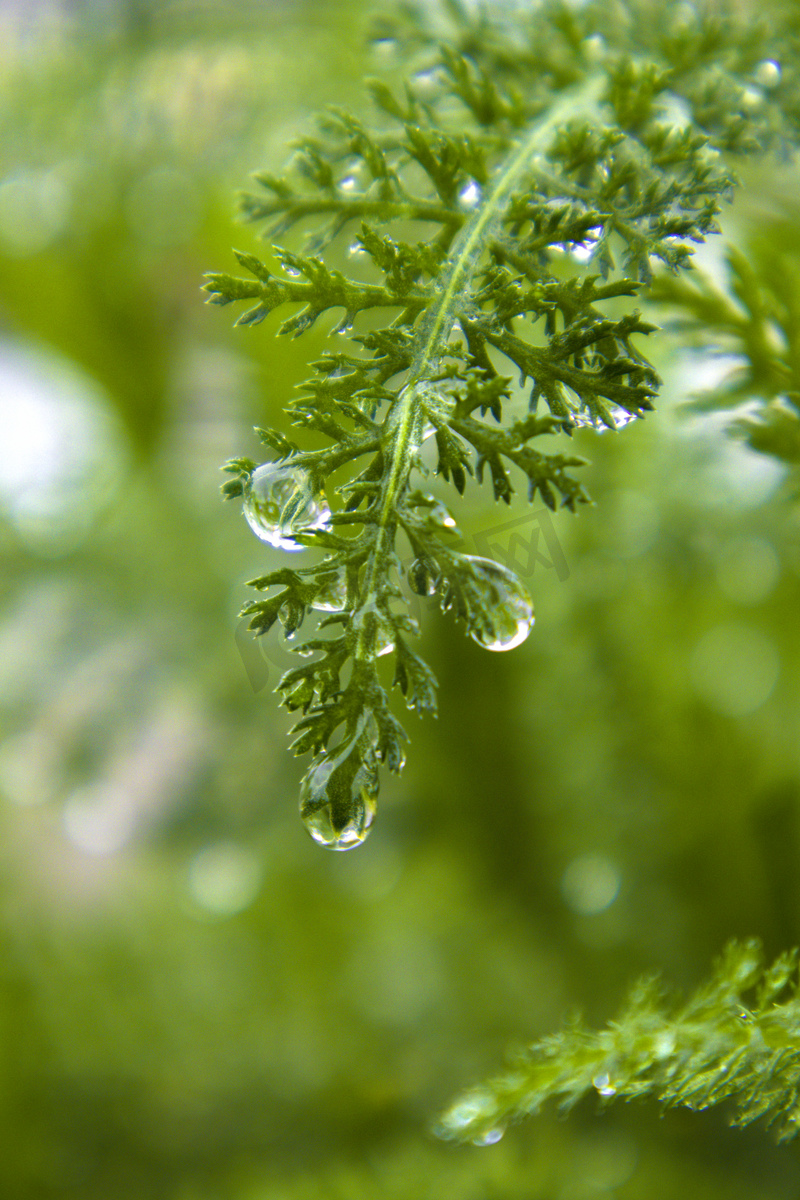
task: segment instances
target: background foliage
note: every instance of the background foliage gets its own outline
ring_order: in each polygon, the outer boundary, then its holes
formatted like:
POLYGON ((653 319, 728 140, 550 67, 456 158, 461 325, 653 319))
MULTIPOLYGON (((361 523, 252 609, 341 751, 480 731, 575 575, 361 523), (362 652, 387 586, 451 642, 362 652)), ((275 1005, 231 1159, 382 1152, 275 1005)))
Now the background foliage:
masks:
MULTIPOLYGON (((287 723, 269 695, 288 657, 277 638, 256 658, 236 622, 247 579, 281 564, 217 498, 218 462, 256 444, 252 424, 286 426, 281 411, 312 354, 331 346, 323 322, 300 343, 237 330, 200 304, 201 271, 230 263, 229 244, 260 253, 253 231, 232 228, 230 197, 253 167, 280 163, 284 145, 324 102, 358 103, 361 75, 381 68, 362 51, 367 12, 357 3, 155 5, 5 6, 0 146, 0 576, 1 850, 0 955, 0 1192, 15 1197, 225 1198, 419 1196, 554 1198, 791 1198, 800 1186, 797 1152, 757 1128, 730 1130, 731 1108, 696 1115, 635 1104, 603 1113, 590 1097, 562 1124, 549 1109, 490 1148, 444 1146, 425 1132, 458 1089, 494 1070, 510 1038, 526 1043, 555 1030, 576 1006, 595 1027, 613 1016, 632 978, 655 969, 688 994, 729 937, 760 936, 770 957, 800 940, 800 631, 800 520, 790 503, 791 468, 722 434, 728 416, 680 415, 677 406, 736 364, 663 339, 654 364, 667 383, 658 411, 617 435, 577 429, 571 449, 593 460, 585 482, 598 507, 552 518, 570 577, 538 558, 526 580, 537 602, 537 628, 520 649, 489 656, 435 612, 423 613, 423 648, 448 698, 439 721, 410 725, 415 750, 403 777, 385 788, 379 833, 352 855, 323 855, 296 820, 297 765, 283 751, 287 723)), ((737 167, 746 182, 724 232, 751 264, 774 221, 780 250, 759 272, 790 314, 798 311, 796 166, 737 167)), ((476 492, 457 514, 467 537, 526 514, 523 502, 499 513, 476 492)), ((719 287, 728 286, 720 247, 702 254, 719 287)))

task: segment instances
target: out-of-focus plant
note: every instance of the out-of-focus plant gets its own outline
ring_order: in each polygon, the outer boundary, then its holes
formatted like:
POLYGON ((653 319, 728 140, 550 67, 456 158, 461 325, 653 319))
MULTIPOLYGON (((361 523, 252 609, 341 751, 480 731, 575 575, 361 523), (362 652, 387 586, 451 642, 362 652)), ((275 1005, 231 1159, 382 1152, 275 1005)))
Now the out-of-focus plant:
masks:
POLYGON ((774 1127, 782 1140, 795 1137, 800 1123, 800 1003, 798 999, 797 950, 783 954, 768 970, 763 964, 758 943, 752 942, 730 945, 716 965, 712 979, 684 1004, 665 1012, 660 986, 653 980, 639 982, 621 1013, 607 1029, 593 1034, 577 1021, 561 1033, 531 1047, 511 1064, 507 1071, 460 1097, 444 1115, 438 1130, 442 1136, 488 1145, 501 1139, 508 1122, 538 1111, 548 1099, 555 1099, 564 1112, 592 1090, 605 1100, 654 1098, 666 1107, 683 1106, 696 1111, 731 1100, 735 1105, 734 1124, 743 1126, 761 1118, 774 1127))
POLYGON ((731 421, 730 429, 754 449, 787 465, 793 474, 795 492, 799 497, 797 468, 800 463, 800 289, 797 284, 800 255, 795 228, 785 220, 774 219, 749 244, 746 251, 729 246, 726 259, 730 288, 728 293, 698 269, 682 279, 661 276, 654 287, 653 299, 664 303, 675 315, 675 328, 688 345, 732 357, 735 365, 728 366, 719 384, 700 393, 685 407, 696 414, 730 410, 748 404, 748 410, 731 421))

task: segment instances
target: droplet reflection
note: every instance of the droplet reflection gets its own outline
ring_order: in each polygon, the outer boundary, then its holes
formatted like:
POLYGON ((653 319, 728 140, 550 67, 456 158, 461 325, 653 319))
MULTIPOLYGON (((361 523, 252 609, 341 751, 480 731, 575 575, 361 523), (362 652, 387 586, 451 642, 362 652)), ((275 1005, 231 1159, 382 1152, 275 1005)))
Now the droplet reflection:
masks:
POLYGON ((327 528, 330 523, 330 510, 323 494, 314 493, 309 475, 303 468, 277 463, 266 463, 254 471, 246 487, 243 511, 249 525, 259 538, 276 548, 294 552, 305 548, 291 537, 292 533, 327 528))
POLYGON ((471 556, 466 556, 471 565, 473 578, 478 584, 482 593, 482 610, 477 618, 477 625, 470 630, 470 635, 479 645, 491 651, 502 651, 511 650, 525 641, 534 623, 533 602, 526 588, 512 572, 490 560, 471 556))

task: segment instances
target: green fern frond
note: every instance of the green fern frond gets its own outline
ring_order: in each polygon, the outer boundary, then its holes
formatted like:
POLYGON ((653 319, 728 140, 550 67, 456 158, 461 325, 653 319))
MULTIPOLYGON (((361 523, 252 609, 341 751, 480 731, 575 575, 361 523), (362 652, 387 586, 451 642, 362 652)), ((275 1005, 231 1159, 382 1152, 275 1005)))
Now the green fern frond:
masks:
POLYGON ((797 492, 800 497, 800 286, 800 249, 791 226, 776 221, 766 236, 757 237, 748 248, 748 255, 731 246, 727 253, 729 292, 724 291, 698 269, 685 279, 660 278, 653 288, 653 299, 667 307, 686 344, 726 352, 735 360, 716 386, 698 394, 684 407, 688 413, 734 412, 746 403, 748 409, 731 420, 730 431, 746 441, 750 447, 787 465, 798 479, 797 492))
POLYGON ((798 951, 784 953, 769 967, 764 967, 759 942, 730 943, 715 965, 711 978, 686 1003, 668 1005, 656 980, 646 979, 637 984, 618 1017, 603 1030, 589 1031, 576 1019, 560 1033, 539 1041, 513 1059, 506 1071, 464 1094, 444 1114, 436 1130, 442 1138, 486 1144, 496 1141, 508 1124, 539 1111, 551 1100, 566 1112, 587 1094, 596 1094, 605 1105, 616 1099, 652 1099, 667 1107, 683 1106, 696 1111, 730 1101, 734 1107, 731 1123, 741 1127, 761 1118, 784 1140, 795 1136, 800 1126, 800 993, 797 976, 798 951))
POLYGON ((257 634, 280 622, 293 640, 313 608, 328 613, 319 635, 295 647, 315 660, 280 682, 287 706, 305 711, 296 729, 295 751, 317 755, 303 783, 303 812, 317 841, 338 849, 360 844, 373 817, 380 764, 400 770, 405 736, 390 710, 377 659, 395 654, 395 681, 417 712, 433 709, 433 676, 407 647, 415 631, 401 586, 403 537, 415 554, 408 578, 464 621, 472 638, 493 650, 517 645, 533 623, 533 602, 513 574, 455 550, 448 541, 454 518, 413 500, 422 443, 435 436, 440 476, 462 494, 470 478, 491 480, 494 498, 509 502, 521 476, 529 497, 574 511, 589 499, 574 473, 584 459, 540 448, 540 439, 584 425, 616 429, 651 410, 660 381, 638 344, 656 330, 624 301, 648 294, 655 262, 677 274, 689 264, 693 246, 717 229, 717 215, 735 182, 724 155, 791 141, 797 129, 793 64, 785 64, 780 87, 758 89, 759 62, 771 62, 780 45, 763 24, 660 5, 544 5, 495 19, 452 2, 442 9, 405 7, 378 35, 401 40, 416 68, 400 90, 380 80, 368 84, 379 115, 373 124, 334 107, 321 118, 317 134, 299 140, 286 173, 256 175, 257 189, 242 198, 242 214, 273 240, 291 234, 303 242, 302 253, 273 244, 276 268, 247 253, 237 256, 249 279, 214 273, 205 284, 212 303, 252 302, 236 323, 251 326, 292 305, 278 332, 299 336, 330 312, 349 343, 312 364, 313 374, 287 406, 295 426, 324 434, 331 446, 307 451, 275 434, 266 437, 277 458, 249 473, 237 459, 226 495, 244 495, 247 517, 258 536, 285 550, 322 546, 328 557, 268 585, 282 590, 248 607, 257 634), (330 263, 344 237, 360 268, 351 278, 330 263), (528 392, 528 413, 515 412, 510 381, 517 373, 528 392), (334 502, 325 484, 340 467, 349 473, 334 502))

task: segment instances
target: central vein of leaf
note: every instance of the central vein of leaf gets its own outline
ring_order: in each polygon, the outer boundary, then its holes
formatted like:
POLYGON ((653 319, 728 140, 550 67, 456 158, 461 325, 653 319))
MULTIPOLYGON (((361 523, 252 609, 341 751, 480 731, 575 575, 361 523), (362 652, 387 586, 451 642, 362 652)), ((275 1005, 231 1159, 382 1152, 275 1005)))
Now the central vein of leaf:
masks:
MULTIPOLYGON (((421 322, 417 336, 419 348, 414 357, 409 377, 387 419, 393 426, 392 442, 385 452, 390 462, 382 484, 376 534, 365 585, 365 606, 373 605, 378 581, 385 572, 394 535, 396 505, 408 479, 415 431, 421 427, 426 390, 425 386, 438 372, 456 316, 490 239, 500 222, 510 195, 534 157, 545 149, 554 132, 572 116, 595 111, 606 80, 598 76, 590 79, 577 89, 566 92, 545 118, 536 121, 527 135, 511 153, 496 175, 492 186, 473 215, 453 243, 447 262, 438 278, 434 298, 421 322)), ((355 654, 356 659, 366 659, 374 633, 362 622, 355 654)))

